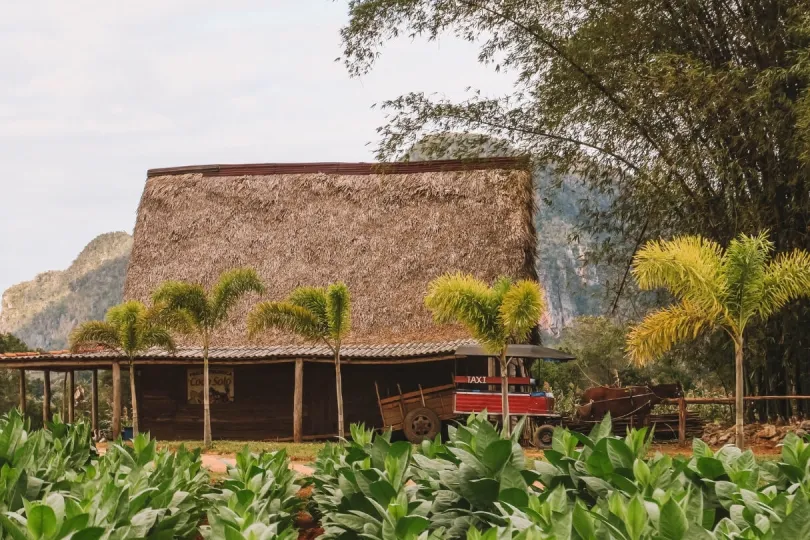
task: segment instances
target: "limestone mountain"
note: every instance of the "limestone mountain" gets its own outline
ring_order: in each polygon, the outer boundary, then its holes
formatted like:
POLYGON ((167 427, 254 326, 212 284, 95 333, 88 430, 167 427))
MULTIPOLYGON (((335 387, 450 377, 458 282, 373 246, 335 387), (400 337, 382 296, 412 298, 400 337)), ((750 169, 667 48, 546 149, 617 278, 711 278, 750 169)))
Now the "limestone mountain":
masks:
POLYGON ((66 347, 69 333, 75 326, 83 321, 102 318, 109 307, 121 302, 125 277, 132 244, 132 236, 124 232, 113 232, 99 235, 88 244, 66 270, 45 272, 36 276, 33 280, 14 285, 3 293, 0 311, 0 333, 12 333, 33 349, 61 349, 66 347))

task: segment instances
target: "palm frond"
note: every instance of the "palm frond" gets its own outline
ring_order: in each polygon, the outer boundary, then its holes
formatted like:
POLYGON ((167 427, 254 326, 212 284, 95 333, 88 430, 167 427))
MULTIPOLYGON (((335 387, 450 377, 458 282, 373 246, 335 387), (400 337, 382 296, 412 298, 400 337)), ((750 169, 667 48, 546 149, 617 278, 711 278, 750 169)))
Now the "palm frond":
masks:
POLYGON ((317 317, 324 329, 328 328, 327 301, 327 293, 324 287, 301 286, 294 289, 287 300, 291 304, 299 306, 308 310, 317 317))
POLYGON ((509 292, 513 285, 513 280, 506 276, 499 276, 494 282, 491 288, 492 299, 495 304, 500 305, 502 302, 505 295, 509 292))
POLYGON ((217 283, 212 290, 209 309, 211 314, 211 325, 224 320, 233 306, 238 302, 241 297, 250 292, 260 294, 264 293, 264 286, 256 271, 251 268, 237 268, 222 273, 217 283))
POLYGON ((297 334, 307 339, 318 340, 327 337, 326 331, 316 316, 307 309, 288 302, 263 302, 256 305, 253 310, 249 313, 247 321, 249 336, 254 337, 261 332, 274 328, 297 334))
POLYGON ((726 304, 729 317, 734 320, 735 326, 744 329, 749 319, 758 313, 761 304, 766 268, 766 264, 774 246, 768 238, 767 231, 755 236, 741 235, 730 242, 723 258, 723 270, 728 291, 726 304))
POLYGON ((149 326, 143 329, 140 340, 142 350, 148 349, 152 347, 157 347, 166 350, 173 354, 176 350, 176 344, 171 334, 167 328, 160 326, 149 326))
POLYGON ((810 253, 803 250, 795 250, 788 253, 781 254, 768 264, 765 271, 762 288, 762 297, 758 312, 761 317, 765 318, 781 308, 789 302, 798 298, 810 295, 810 253))
POLYGON ((704 306, 708 309, 714 309, 718 306, 724 305, 727 292, 722 265, 723 249, 716 243, 698 236, 683 236, 669 240, 648 242, 634 257, 632 270, 640 288, 646 290, 664 287, 679 299, 704 306))
POLYGON ((108 322, 102 321, 89 321, 82 324, 72 331, 69 337, 70 350, 75 353, 87 349, 95 347, 101 347, 109 350, 118 351, 122 350, 117 328, 108 322))
POLYGON ((122 350, 129 355, 142 348, 140 341, 141 337, 141 332, 146 323, 147 307, 139 301, 131 300, 112 307, 107 311, 105 318, 118 332, 120 345, 122 350))
POLYGON ((340 341, 343 337, 347 335, 350 329, 351 321, 350 293, 348 287, 343 283, 336 283, 329 286, 326 291, 326 313, 329 331, 333 340, 340 341))
MULTIPOLYGON (((164 319, 167 324, 175 323, 179 325, 186 325, 193 322, 194 328, 201 328, 209 325, 210 315, 208 301, 205 289, 201 285, 178 281, 166 281, 153 294, 153 303, 164 311, 164 319), (172 316, 173 312, 178 316, 172 316)), ((183 331, 179 327, 177 331, 183 331)))
POLYGON ((686 302, 682 302, 654 312, 646 317, 637 325, 630 330, 627 339, 627 351, 631 360, 637 364, 642 365, 664 354, 676 344, 687 339, 694 339, 703 329, 712 328, 717 324, 720 311, 708 312, 701 306, 686 302))
POLYGON ((435 279, 429 284, 428 293, 425 299, 425 305, 433 313, 434 319, 437 323, 459 322, 466 327, 471 334, 489 353, 496 354, 507 343, 498 320, 498 304, 494 300, 492 290, 484 283, 469 275, 457 273, 443 275, 435 279))
POLYGON ((499 309, 499 320, 510 340, 518 343, 523 342, 528 338, 531 331, 538 323, 545 307, 544 295, 538 283, 530 280, 522 280, 511 285, 502 298, 499 309))

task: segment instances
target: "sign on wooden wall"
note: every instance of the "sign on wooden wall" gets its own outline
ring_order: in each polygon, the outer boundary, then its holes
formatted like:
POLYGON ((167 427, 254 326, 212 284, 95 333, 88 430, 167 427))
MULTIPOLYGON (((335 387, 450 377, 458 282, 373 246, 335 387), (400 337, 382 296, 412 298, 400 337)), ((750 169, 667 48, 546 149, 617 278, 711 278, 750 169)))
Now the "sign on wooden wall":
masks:
MULTIPOLYGON (((234 402, 233 368, 209 368, 209 381, 210 403, 219 403, 234 402)), ((203 404, 203 371, 201 368, 187 369, 188 376, 187 393, 188 403, 193 404, 203 404)))

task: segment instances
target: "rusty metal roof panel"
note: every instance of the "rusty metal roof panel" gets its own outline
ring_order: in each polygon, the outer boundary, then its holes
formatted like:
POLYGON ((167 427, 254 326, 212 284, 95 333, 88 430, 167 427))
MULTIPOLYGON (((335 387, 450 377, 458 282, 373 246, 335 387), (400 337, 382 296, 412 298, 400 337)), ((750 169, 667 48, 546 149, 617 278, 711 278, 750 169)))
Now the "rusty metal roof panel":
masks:
MULTIPOLYGON (((468 340, 429 343, 413 343, 378 345, 347 345, 342 348, 341 355, 346 361, 381 359, 404 359, 456 354, 460 347, 475 343, 468 340)), ((209 348, 209 359, 215 362, 219 361, 289 359, 299 358, 320 359, 331 359, 333 355, 331 349, 324 345, 283 345, 282 346, 209 348)), ((120 353, 100 349, 75 353, 64 351, 0 354, 0 368, 4 364, 13 364, 29 360, 44 363, 67 364, 75 361, 77 365, 85 361, 110 360, 124 358, 120 353)), ((180 347, 173 354, 163 349, 151 349, 137 356, 135 360, 159 360, 164 359, 168 362, 181 360, 196 361, 202 360, 202 349, 198 347, 180 347)))

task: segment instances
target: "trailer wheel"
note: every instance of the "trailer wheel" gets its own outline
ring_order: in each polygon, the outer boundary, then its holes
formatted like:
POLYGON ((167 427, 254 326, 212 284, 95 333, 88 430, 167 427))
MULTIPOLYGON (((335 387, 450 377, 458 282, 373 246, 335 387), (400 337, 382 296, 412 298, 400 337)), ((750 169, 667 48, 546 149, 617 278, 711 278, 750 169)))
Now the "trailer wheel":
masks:
POLYGON ((441 428, 441 422, 437 414, 429 408, 421 407, 412 410, 407 413, 403 422, 403 430, 406 437, 410 442, 416 444, 428 439, 433 439, 439 432, 441 428))
POLYGON ((547 448, 551 446, 553 438, 554 426, 550 425, 542 425, 535 430, 532 442, 538 448, 547 448))

